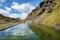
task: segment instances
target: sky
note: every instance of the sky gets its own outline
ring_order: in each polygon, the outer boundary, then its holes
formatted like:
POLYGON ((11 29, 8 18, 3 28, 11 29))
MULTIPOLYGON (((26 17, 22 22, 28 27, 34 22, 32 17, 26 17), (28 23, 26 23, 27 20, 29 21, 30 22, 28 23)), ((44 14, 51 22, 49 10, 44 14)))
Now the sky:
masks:
POLYGON ((27 17, 27 16, 31 11, 37 7, 42 0, 0 0, 0 14, 1 14, 8 17, 15 18, 19 18, 23 19, 27 17))

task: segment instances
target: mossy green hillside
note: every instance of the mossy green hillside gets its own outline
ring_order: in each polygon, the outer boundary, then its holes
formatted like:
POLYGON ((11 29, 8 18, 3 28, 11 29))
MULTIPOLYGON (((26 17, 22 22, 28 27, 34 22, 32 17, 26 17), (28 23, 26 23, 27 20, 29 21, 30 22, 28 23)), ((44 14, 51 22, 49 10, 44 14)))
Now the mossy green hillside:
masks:
POLYGON ((60 1, 60 0, 56 0, 57 3, 55 7, 54 6, 54 10, 50 13, 52 15, 50 15, 43 20, 42 23, 42 24, 50 26, 54 26, 58 23, 60 22, 60 3, 59 5, 60 1))

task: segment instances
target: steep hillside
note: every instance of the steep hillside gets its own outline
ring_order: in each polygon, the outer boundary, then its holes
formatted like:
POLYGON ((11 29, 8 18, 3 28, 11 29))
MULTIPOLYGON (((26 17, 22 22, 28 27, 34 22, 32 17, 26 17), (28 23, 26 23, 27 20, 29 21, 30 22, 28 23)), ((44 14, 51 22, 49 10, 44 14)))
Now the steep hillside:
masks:
POLYGON ((44 1, 40 3, 38 7, 31 12, 32 13, 28 15, 27 20, 32 22, 29 22, 32 24, 29 24, 29 26, 32 30, 33 31, 34 31, 39 38, 39 40, 60 40, 60 0, 44 0, 44 1))
POLYGON ((12 22, 20 22, 20 19, 18 19, 6 17, 1 14, 0 15, 0 23, 12 22))
POLYGON ((60 27, 60 0, 44 0, 44 1, 40 3, 38 7, 35 8, 37 9, 32 10, 32 11, 28 16, 26 19, 29 20, 34 20, 32 22, 45 25, 50 26, 52 26, 60 28, 59 25, 60 27))
POLYGON ((42 23, 43 24, 50 26, 55 26, 59 27, 60 25, 60 0, 56 0, 56 6, 55 6, 53 11, 51 13, 51 15, 50 15, 43 20, 42 23))
POLYGON ((48 14, 49 13, 52 12, 53 8, 53 6, 54 8, 56 4, 55 0, 48 0, 50 1, 46 0, 48 1, 44 1, 40 3, 38 7, 37 7, 33 10, 32 11, 28 16, 27 19, 32 19, 37 16, 42 15, 46 10, 48 14))

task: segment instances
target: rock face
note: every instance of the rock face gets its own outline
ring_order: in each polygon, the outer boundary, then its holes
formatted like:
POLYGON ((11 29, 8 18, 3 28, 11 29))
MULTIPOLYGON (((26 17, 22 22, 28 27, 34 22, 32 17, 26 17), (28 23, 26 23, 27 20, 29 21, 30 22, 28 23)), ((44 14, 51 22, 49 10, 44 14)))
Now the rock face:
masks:
POLYGON ((28 14, 27 21, 29 19, 33 19, 35 17, 39 15, 41 15, 46 11, 49 13, 53 11, 53 7, 56 5, 56 1, 54 0, 46 0, 42 2, 41 2, 38 7, 37 7, 33 10, 32 11, 29 15, 28 14))
POLYGON ((28 17, 25 19, 29 21, 29 20, 35 23, 40 24, 47 25, 52 27, 52 26, 56 28, 56 29, 60 29, 60 10, 59 12, 60 8, 60 0, 45 0, 41 2, 38 7, 37 7, 33 10, 32 11, 28 16, 28 17))

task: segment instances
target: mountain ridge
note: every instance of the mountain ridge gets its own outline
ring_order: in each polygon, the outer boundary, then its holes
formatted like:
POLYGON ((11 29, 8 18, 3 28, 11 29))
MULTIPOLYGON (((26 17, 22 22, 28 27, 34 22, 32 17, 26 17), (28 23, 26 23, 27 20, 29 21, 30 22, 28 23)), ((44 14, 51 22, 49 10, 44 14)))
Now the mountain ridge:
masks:
POLYGON ((60 3, 59 5, 60 1, 60 0, 45 0, 41 2, 38 7, 37 7, 33 10, 32 11, 28 16, 26 19, 27 20, 33 20, 31 21, 37 24, 41 24, 49 26, 53 27, 52 26, 58 29, 59 28, 60 30, 60 20, 59 22, 60 18, 59 19, 60 15, 59 17, 60 13, 60 10, 59 12, 60 8, 60 3))
POLYGON ((20 22, 20 19, 16 18, 14 18, 6 17, 1 14, 0 15, 0 23, 4 23, 11 22, 20 22))

